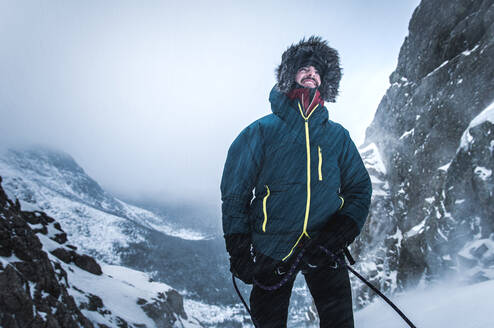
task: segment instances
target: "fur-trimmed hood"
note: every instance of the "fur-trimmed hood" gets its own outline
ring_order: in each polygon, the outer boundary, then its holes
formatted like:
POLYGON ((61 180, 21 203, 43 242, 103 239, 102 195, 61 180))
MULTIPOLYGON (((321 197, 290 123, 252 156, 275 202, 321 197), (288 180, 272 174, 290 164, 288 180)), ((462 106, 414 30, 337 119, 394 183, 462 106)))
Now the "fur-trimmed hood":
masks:
POLYGON ((329 102, 335 102, 342 74, 340 65, 338 52, 334 49, 328 46, 327 42, 318 36, 311 36, 306 41, 304 37, 298 44, 292 44, 283 54, 281 64, 276 68, 277 87, 281 92, 286 94, 296 86, 295 77, 301 63, 305 59, 310 58, 322 64, 320 75, 321 79, 321 84, 318 88, 323 100, 329 102))

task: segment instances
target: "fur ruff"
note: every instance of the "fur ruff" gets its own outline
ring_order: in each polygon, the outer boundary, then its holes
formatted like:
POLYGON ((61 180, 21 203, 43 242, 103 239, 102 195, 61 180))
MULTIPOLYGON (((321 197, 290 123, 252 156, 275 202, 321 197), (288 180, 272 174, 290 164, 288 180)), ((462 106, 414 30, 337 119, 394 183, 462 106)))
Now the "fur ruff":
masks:
POLYGON ((329 102, 335 102, 342 74, 340 65, 338 52, 334 49, 328 46, 327 42, 318 36, 311 36, 306 41, 304 37, 298 44, 292 44, 283 54, 281 64, 276 68, 277 87, 281 92, 286 94, 296 86, 295 76, 303 59, 312 57, 319 62, 323 63, 321 78, 321 84, 318 88, 323 100, 329 102))

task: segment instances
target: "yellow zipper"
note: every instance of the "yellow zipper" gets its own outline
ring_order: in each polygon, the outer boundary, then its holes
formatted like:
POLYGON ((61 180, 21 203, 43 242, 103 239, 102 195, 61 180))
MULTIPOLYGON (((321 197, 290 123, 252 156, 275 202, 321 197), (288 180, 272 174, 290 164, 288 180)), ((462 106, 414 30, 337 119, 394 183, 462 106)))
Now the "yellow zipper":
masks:
POLYGON ((338 197, 341 199, 341 204, 338 210, 341 210, 343 208, 344 204, 344 198, 341 196, 338 197))
POLYGON ((305 215, 304 220, 303 230, 296 242, 291 249, 288 255, 287 255, 281 260, 284 261, 289 258, 300 241, 304 235, 310 238, 310 237, 306 230, 307 228, 309 215, 311 195, 311 171, 310 169, 311 165, 310 148, 310 144, 309 129, 308 120, 319 104, 316 105, 309 115, 306 118, 299 101, 298 106, 300 113, 304 119, 306 142, 307 169, 307 198, 305 215))
POLYGON ((322 154, 320 146, 318 146, 318 155, 319 159, 318 166, 318 171, 319 181, 321 181, 323 180, 322 175, 322 154))
POLYGON ((265 186, 267 190, 267 194, 266 195, 263 199, 263 207, 264 219, 262 227, 263 232, 266 232, 266 227, 267 221, 268 219, 266 206, 267 200, 270 195, 270 190, 268 186, 266 184, 265 186))

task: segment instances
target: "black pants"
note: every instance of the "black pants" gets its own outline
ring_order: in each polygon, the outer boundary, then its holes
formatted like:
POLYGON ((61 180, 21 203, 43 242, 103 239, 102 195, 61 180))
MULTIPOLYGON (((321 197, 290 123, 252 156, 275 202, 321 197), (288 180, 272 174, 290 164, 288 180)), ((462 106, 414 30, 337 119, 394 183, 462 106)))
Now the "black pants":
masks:
MULTIPOLYGON (((313 297, 319 315, 321 328, 354 328, 351 289, 347 268, 343 267, 335 269, 326 266, 321 266, 314 269, 304 270, 304 275, 306 282, 313 297)), ((287 327, 287 321, 289 302, 296 274, 291 280, 275 291, 267 291, 254 284, 250 297, 251 310, 253 318, 258 328, 283 328, 287 327)), ((257 278, 264 283, 262 284, 273 285, 280 279, 275 275, 268 274, 257 278)))

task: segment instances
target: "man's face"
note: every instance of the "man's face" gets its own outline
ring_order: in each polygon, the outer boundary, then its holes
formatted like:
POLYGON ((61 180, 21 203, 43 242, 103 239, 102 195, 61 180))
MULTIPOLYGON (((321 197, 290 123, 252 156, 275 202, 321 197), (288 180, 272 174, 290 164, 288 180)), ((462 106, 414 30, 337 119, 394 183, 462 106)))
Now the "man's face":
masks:
POLYGON ((307 88, 316 88, 321 85, 321 81, 320 76, 317 70, 313 66, 309 66, 307 67, 301 67, 297 72, 295 77, 295 81, 300 85, 307 88))

